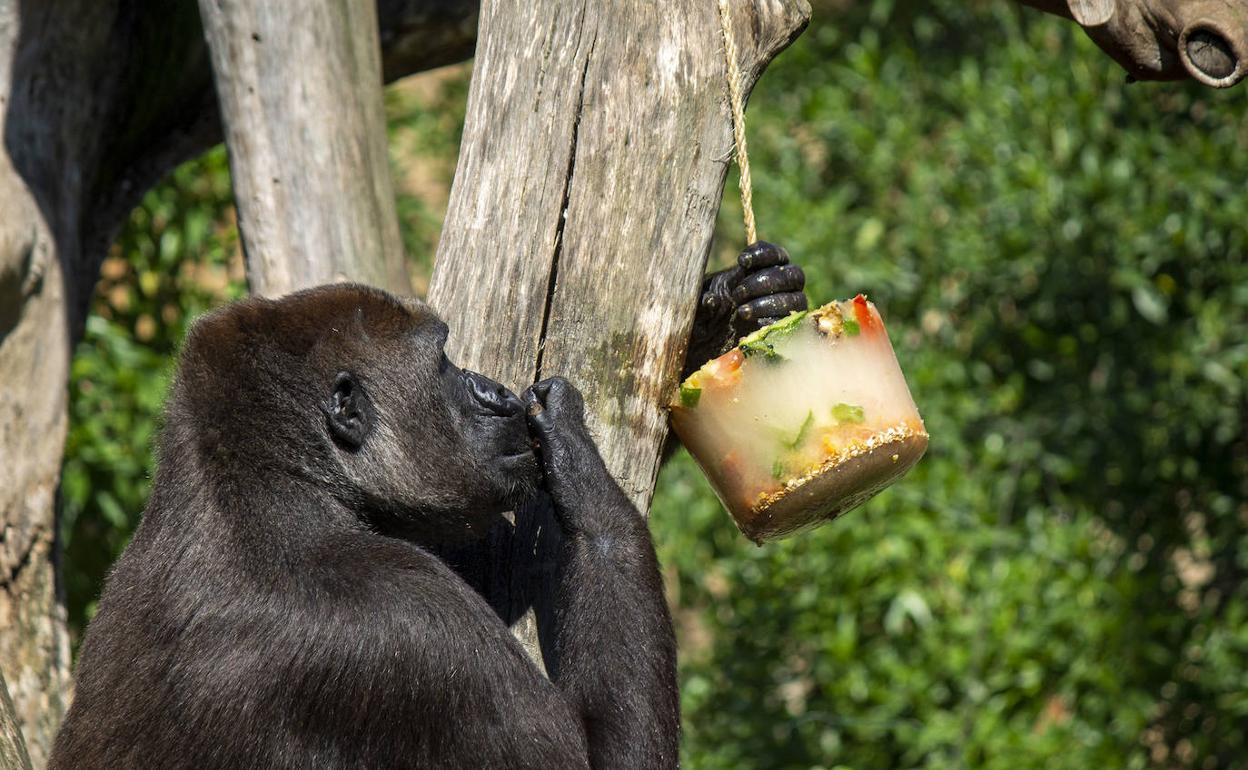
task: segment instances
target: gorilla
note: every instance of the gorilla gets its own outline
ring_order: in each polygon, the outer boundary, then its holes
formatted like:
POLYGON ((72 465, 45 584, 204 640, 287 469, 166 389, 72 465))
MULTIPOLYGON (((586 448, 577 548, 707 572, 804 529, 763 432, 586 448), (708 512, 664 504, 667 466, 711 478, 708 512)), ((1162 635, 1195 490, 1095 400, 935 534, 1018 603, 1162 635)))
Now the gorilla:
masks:
MULTIPOLYGON (((151 498, 134 537, 112 570, 81 649, 75 699, 54 746, 51 768, 671 768, 678 764, 679 715, 673 632, 647 524, 608 473, 585 427, 581 396, 566 379, 548 378, 517 395, 483 375, 457 368, 442 351, 449 330, 426 305, 361 285, 315 287, 277 300, 250 298, 201 317, 187 337, 169 399, 151 498), (558 665, 547 680, 479 593, 437 555, 440 545, 478 537, 501 513, 535 496, 546 496, 565 537, 558 563, 555 636, 558 665)), ((735 267, 706 279, 691 349, 707 355, 749 328, 806 305, 801 272, 778 247, 757 243, 741 255, 735 267)))

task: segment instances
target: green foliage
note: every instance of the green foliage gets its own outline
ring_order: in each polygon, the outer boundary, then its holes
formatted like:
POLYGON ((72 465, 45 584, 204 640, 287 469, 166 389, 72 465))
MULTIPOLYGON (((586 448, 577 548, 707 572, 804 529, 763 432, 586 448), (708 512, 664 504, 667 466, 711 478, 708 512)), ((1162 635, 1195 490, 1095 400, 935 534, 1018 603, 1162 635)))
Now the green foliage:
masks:
MULTIPOLYGON (((680 636, 686 768, 942 768, 1235 767, 1248 753, 1248 399, 1248 232, 1241 213, 1248 209, 1248 122, 1243 120, 1244 87, 1223 94, 1174 84, 1124 85, 1122 72, 1071 25, 1001 2, 870 0, 817 7, 815 23, 758 84, 749 112, 756 204, 763 237, 785 245, 806 269, 814 302, 868 292, 881 309, 933 439, 929 455, 903 481, 834 525, 759 549, 738 534, 690 460, 682 456, 662 473, 652 516, 680 636)), ((64 468, 66 571, 72 620, 81 625, 107 564, 123 545, 146 496, 151 442, 173 352, 191 315, 241 290, 224 157, 218 150, 149 195, 126 231, 74 366, 71 435, 64 468)), ((391 91, 388 100, 406 242, 427 274, 462 120, 463 72, 446 76, 432 93, 391 91)), ((740 248, 739 208, 730 185, 721 219, 720 263, 740 248)))
MULTIPOLYGON (((1170 85, 1124 85, 1122 73, 1072 26, 1000 3, 875 1, 820 20, 774 64, 756 90, 748 114, 761 237, 783 244, 806 269, 815 302, 868 292, 881 310, 934 441, 927 457, 906 479, 863 508, 816 532, 758 550, 738 535, 686 457, 662 475, 652 518, 681 626, 686 765, 691 768, 890 767, 1231 767, 1248 754, 1248 627, 1244 627, 1248 529, 1248 265, 1245 261, 1248 149, 1241 94, 1170 85)), ((730 188, 721 222, 721 255, 739 248, 739 209, 730 188)))

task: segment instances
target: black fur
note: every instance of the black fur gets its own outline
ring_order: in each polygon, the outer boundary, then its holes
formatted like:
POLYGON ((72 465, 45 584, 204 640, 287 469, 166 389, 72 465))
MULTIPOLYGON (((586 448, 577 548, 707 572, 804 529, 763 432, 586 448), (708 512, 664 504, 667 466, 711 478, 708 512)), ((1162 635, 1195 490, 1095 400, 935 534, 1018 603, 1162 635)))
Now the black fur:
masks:
POLYGON ((584 426, 579 395, 565 380, 547 380, 518 397, 486 378, 458 370, 441 354, 446 328, 424 305, 354 285, 312 289, 278 301, 252 299, 224 308, 197 323, 187 341, 169 405, 153 493, 141 524, 109 578, 79 660, 75 700, 55 745, 51 768, 659 768, 677 765, 678 721, 674 641, 652 544, 643 520, 608 474, 584 426), (558 667, 549 681, 535 668, 493 610, 430 550, 438 544, 474 537, 542 485, 565 532, 557 602, 558 667))
POLYGON ((704 280, 682 377, 686 377, 711 359, 727 351, 742 337, 793 312, 807 309, 808 305, 804 290, 805 277, 801 267, 791 263, 788 252, 782 247, 760 241, 750 245, 738 255, 737 264, 730 268, 707 275, 704 280))

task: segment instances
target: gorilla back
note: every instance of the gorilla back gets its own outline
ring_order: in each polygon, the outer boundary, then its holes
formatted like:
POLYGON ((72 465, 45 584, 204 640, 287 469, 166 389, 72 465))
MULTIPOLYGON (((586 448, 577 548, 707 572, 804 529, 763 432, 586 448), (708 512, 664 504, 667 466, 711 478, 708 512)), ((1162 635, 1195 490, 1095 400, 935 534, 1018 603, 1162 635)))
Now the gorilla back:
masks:
POLYGON ((609 476, 584 426, 580 395, 563 379, 539 383, 519 397, 486 377, 456 368, 443 353, 447 329, 424 304, 354 285, 310 289, 276 301, 250 298, 202 318, 188 336, 170 399, 151 499, 135 536, 111 574, 81 650, 75 700, 53 750, 52 768, 421 767, 675 767, 679 731, 672 631, 645 522, 609 476), (505 511, 535 493, 548 495, 567 542, 559 563, 557 676, 547 681, 480 596, 431 552, 435 546, 478 537, 505 511))

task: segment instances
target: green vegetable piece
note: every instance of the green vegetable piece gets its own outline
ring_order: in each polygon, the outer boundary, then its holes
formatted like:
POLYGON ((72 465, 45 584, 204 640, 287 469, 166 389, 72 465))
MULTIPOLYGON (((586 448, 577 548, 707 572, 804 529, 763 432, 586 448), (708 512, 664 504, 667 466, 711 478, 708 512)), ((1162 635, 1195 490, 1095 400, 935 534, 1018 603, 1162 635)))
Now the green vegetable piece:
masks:
POLYGON ((783 479, 787 473, 787 467, 782 459, 777 458, 772 464, 771 473, 773 478, 777 480, 783 479))
POLYGON ((682 407, 689 408, 693 408, 697 407, 700 400, 702 389, 690 385, 682 384, 680 387, 680 403, 682 407))
POLYGON ((740 348, 743 354, 746 358, 750 358, 761 355, 764 360, 775 361, 782 358, 775 350, 773 345, 764 339, 760 339, 752 341, 744 341, 740 344, 740 348))
POLYGON ((843 321, 843 327, 844 333, 848 336, 857 336, 860 332, 860 325, 856 320, 845 318, 843 321))
POLYGON ((794 311, 787 316, 771 324, 763 329, 768 336, 778 333, 782 333, 791 331, 812 311, 794 311))
POLYGON ((773 361, 783 360, 783 356, 777 353, 773 343, 777 340, 792 332, 811 311, 795 311, 781 320, 760 329, 741 339, 739 345, 742 352, 747 358, 761 355, 764 360, 773 361))
POLYGON ((859 424, 863 423, 865 419, 865 415, 863 407, 844 403, 838 403, 832 407, 832 414, 834 418, 840 424, 859 424))
POLYGON ((787 447, 791 449, 796 449, 805 439, 814 422, 814 416, 813 411, 809 411, 793 440, 784 442, 787 447))

